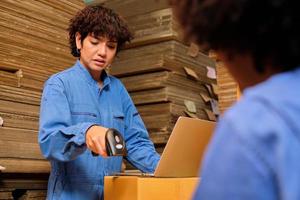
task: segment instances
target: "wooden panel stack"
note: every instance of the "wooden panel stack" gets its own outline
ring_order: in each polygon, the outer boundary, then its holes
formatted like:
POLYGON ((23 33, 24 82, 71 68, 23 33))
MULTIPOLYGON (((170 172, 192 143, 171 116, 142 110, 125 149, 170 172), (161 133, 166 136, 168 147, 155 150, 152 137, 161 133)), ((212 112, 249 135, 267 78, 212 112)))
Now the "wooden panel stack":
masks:
POLYGON ((219 104, 220 112, 222 112, 222 113, 232 106, 238 99, 239 97, 240 91, 237 83, 229 73, 227 69, 224 67, 222 63, 219 63, 218 65, 217 63, 218 80, 218 84, 217 82, 220 91, 219 94, 219 104))
POLYGON ((238 84, 233 78, 228 71, 222 62, 219 60, 214 52, 210 51, 209 55, 212 59, 216 60, 217 80, 217 84, 219 88, 219 108, 221 113, 222 113, 232 106, 239 98, 240 96, 240 90, 238 84))
POLYGON ((202 94, 208 97, 211 95, 205 86, 207 84, 214 84, 214 80, 208 78, 206 66, 214 66, 214 63, 203 54, 199 53, 196 57, 192 57, 187 54, 189 48, 174 40, 173 40, 132 48, 121 51, 119 57, 115 62, 111 69, 111 73, 121 78, 123 82, 128 90, 142 117, 150 134, 152 140, 157 144, 165 144, 178 117, 187 115, 204 119, 209 119, 206 112, 210 112, 210 105, 199 95, 202 94), (192 113, 187 112, 186 100, 192 102, 196 108, 196 112, 192 113), (195 73, 194 76, 188 73, 187 69, 195 73))
POLYGON ((211 107, 211 102, 214 101, 214 111, 218 113, 216 102, 217 99, 216 82, 215 78, 208 75, 208 71, 215 71, 215 62, 206 55, 200 52, 198 46, 194 44, 188 44, 183 42, 178 25, 167 0, 87 0, 86 3, 103 3, 104 5, 113 9, 122 15, 128 23, 136 38, 121 51, 110 69, 110 73, 120 78, 129 92, 143 119, 153 141, 158 146, 163 146, 167 141, 176 121, 179 116, 188 116, 211 120, 216 120, 216 116, 211 107))
MULTIPOLYGON (((52 74, 62 70, 72 65, 75 60, 70 54, 67 38, 67 29, 68 20, 80 9, 84 7, 82 0, 61 0, 57 1, 39 0, 30 0, 26 1, 18 0, 3 0, 0 5, 0 75, 0 164, 2 171, 0 174, 0 199, 13 199, 12 193, 18 195, 16 191, 24 190, 22 199, 45 199, 45 190, 41 191, 36 191, 47 188, 47 178, 50 167, 48 162, 42 156, 37 141, 39 109, 42 88, 45 80, 52 74)), ((20 197, 23 192, 19 192, 20 197)))

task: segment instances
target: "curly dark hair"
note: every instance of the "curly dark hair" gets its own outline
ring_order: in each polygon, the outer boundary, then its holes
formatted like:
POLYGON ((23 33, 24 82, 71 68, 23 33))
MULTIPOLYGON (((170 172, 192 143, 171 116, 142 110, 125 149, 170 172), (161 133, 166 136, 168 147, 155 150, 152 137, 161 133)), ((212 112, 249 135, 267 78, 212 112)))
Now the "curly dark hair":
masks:
POLYGON ((75 58, 81 56, 77 49, 76 44, 76 32, 80 33, 82 42, 89 34, 94 34, 94 37, 105 36, 112 40, 116 40, 118 44, 117 47, 117 52, 121 51, 120 50, 126 42, 130 42, 133 38, 133 36, 124 20, 116 13, 112 9, 106 8, 101 5, 90 5, 92 6, 87 6, 83 9, 78 12, 70 21, 68 29, 69 35, 69 42, 71 53, 75 58))
POLYGON ((222 50, 230 54, 241 53, 250 53, 254 59, 255 67, 258 72, 264 72, 264 65, 269 64, 275 69, 282 71, 287 71, 298 67, 300 63, 300 24, 297 1, 287 0, 170 0, 174 12, 184 30, 186 38, 192 39, 201 45, 207 48, 217 50, 222 50))

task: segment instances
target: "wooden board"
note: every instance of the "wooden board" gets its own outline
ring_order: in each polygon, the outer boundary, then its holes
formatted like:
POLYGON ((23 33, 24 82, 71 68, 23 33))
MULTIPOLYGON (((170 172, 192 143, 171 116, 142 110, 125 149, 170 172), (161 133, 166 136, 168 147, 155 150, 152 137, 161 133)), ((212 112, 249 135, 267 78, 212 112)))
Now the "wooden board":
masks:
POLYGON ((3 120, 3 127, 10 127, 27 129, 31 130, 33 129, 37 130, 38 128, 38 124, 39 120, 38 117, 35 117, 23 115, 15 114, 0 112, 0 115, 3 120))
POLYGON ((1 132, 0 136, 0 140, 5 141, 21 142, 28 143, 37 143, 38 131, 36 130, 30 130, 15 128, 0 127, 0 132, 1 132))
POLYGON ((200 93, 193 93, 192 91, 186 90, 182 88, 170 86, 169 87, 157 89, 143 91, 133 92, 132 91, 131 96, 133 100, 136 105, 141 105, 157 103, 164 102, 172 102, 179 105, 184 105, 184 100, 189 100, 195 102, 197 108, 206 108, 206 105, 202 99, 200 95, 200 93))
POLYGON ((47 195, 47 191, 45 190, 27 190, 25 194, 18 199, 21 200, 45 200, 47 195))
POLYGON ((7 169, 1 175, 0 188, 7 187, 13 188, 36 189, 46 189, 47 185, 47 177, 42 180, 36 179, 32 176, 20 177, 19 174, 28 173, 33 173, 40 174, 49 173, 49 163, 42 157, 37 140, 39 109, 41 94, 44 82, 49 76, 70 66, 72 66, 76 59, 70 53, 67 36, 67 29, 69 21, 75 13, 84 7, 84 3, 80 0, 62 0, 58 1, 38 0, 7 0, 1 1, 0 8, 0 29, 1 33, 0 38, 0 115, 4 121, 3 127, 0 127, 0 165, 5 165, 7 169), (5 174, 13 174, 13 178, 2 175, 5 174))
POLYGON ((14 199, 12 195, 12 191, 14 191, 12 189, 8 190, 10 189, 0 189, 0 200, 13 200, 14 199))
POLYGON ((149 132, 150 138, 153 142, 155 144, 166 144, 166 143, 168 140, 170 136, 170 133, 164 133, 166 134, 159 133, 158 135, 158 132, 149 132))
POLYGON ((6 168, 2 173, 49 173, 50 166, 48 161, 44 160, 44 159, 41 155, 39 147, 37 143, 37 139, 38 135, 37 131, 13 128, 0 127, 0 142, 1 146, 0 155, 0 164, 6 168))
POLYGON ((179 28, 178 24, 176 21, 171 8, 160 10, 135 16, 127 17, 126 20, 128 24, 134 35, 134 39, 128 44, 127 44, 125 48, 132 48, 138 46, 165 41, 170 40, 175 40, 182 41, 182 35, 179 28))
POLYGON ((44 159, 41 154, 39 146, 37 142, 37 135, 38 135, 37 131, 16 128, 12 128, 0 127, 0 147, 1 145, 0 152, 0 158, 20 158, 29 159, 27 158, 36 159, 40 159, 44 160, 44 159))
POLYGON ((39 116, 39 109, 40 109, 38 105, 32 105, 24 103, 14 102, 0 99, 0 112, 13 114, 17 114, 21 115, 30 116, 38 118, 39 116))
MULTIPOLYGON (((7 0, 0 3, 0 29, 1 33, 0 38, 0 67, 4 67, 12 69, 22 69, 24 76, 28 79, 23 82, 27 88, 39 89, 33 81, 43 82, 52 74, 72 65, 75 60, 71 55, 68 45, 66 29, 70 18, 80 9, 84 7, 83 1, 77 0, 72 0, 53 1, 41 0, 35 1, 7 0)), ((39 82, 38 87, 43 86, 39 82)))
POLYGON ((121 51, 118 57, 113 64, 110 70, 110 74, 120 77, 151 72, 167 70, 171 71, 175 71, 182 74, 186 74, 184 67, 187 67, 193 70, 197 73, 201 80, 205 82, 210 81, 206 75, 207 71, 206 65, 207 66, 215 67, 215 62, 207 56, 203 54, 199 53, 198 56, 194 57, 187 55, 188 47, 179 43, 176 41, 168 41, 157 44, 149 45, 121 51))
POLYGON ((19 175, 17 174, 13 174, 13 177, 4 177, 2 176, 3 179, 2 180, 0 183, 0 188, 4 188, 23 189, 47 189, 48 182, 48 178, 43 175, 41 178, 36 178, 33 176, 32 175, 24 177, 19 177, 19 175))
POLYGON ((16 74, 17 70, 16 71, 14 70, 6 70, 0 67, 0 84, 2 85, 6 85, 16 87, 20 87, 20 78, 18 78, 16 74))
POLYGON ((14 158, 23 159, 21 158, 28 159, 44 159, 40 152, 39 144, 35 143, 16 142, 14 141, 6 141, 0 140, 0 147, 1 145, 0 154, 0 158, 14 158))
POLYGON ((161 114, 168 114, 178 116, 184 115, 183 109, 184 111, 185 107, 184 106, 175 104, 170 102, 165 103, 149 104, 137 106, 138 112, 139 112, 141 116, 153 116, 161 114))
POLYGON ((208 95, 206 88, 201 84, 205 81, 209 81, 206 83, 214 83, 214 81, 209 80, 205 80, 204 78, 197 81, 189 79, 187 75, 186 74, 169 71, 156 71, 158 72, 147 73, 129 76, 119 78, 124 84, 126 88, 129 92, 132 92, 152 89, 161 88, 171 86, 177 87, 183 89, 187 89, 187 90, 208 95))
POLYGON ((31 105, 35 105, 40 106, 41 92, 34 91, 29 89, 19 88, 8 86, 0 85, 0 99, 2 100, 14 102, 27 104, 31 105))
POLYGON ((104 4, 105 6, 113 9, 124 17, 127 17, 135 15, 139 15, 150 12, 163 9, 169 7, 169 4, 167 0, 84 0, 89 4, 105 3, 104 4))
POLYGON ((2 173, 50 173, 50 165, 49 161, 45 160, 31 159, 9 158, 0 158, 0 164, 6 168, 2 173))
POLYGON ((218 77, 217 82, 219 89, 219 104, 220 112, 222 112, 222 113, 228 109, 230 107, 238 100, 239 96, 239 88, 237 83, 229 73, 227 69, 225 68, 221 62, 218 62, 217 67, 217 75, 218 77))

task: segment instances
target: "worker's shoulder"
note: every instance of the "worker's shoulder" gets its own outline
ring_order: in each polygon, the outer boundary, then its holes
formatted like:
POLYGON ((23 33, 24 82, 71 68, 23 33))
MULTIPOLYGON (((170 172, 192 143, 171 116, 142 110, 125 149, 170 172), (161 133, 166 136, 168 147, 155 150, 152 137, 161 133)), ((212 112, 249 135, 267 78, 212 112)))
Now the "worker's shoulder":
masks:
POLYGON ((62 83, 72 80, 75 76, 76 78, 76 71, 74 67, 71 67, 67 69, 54 74, 50 76, 46 83, 47 84, 58 84, 56 85, 64 84, 62 83))
POLYGON ((110 80, 111 85, 116 86, 114 87, 124 88, 125 87, 121 80, 118 78, 110 74, 108 74, 108 76, 110 80))
POLYGON ((278 107, 270 97, 265 98, 263 94, 260 95, 256 93, 254 94, 246 94, 234 105, 224 114, 223 119, 224 122, 229 125, 236 136, 244 141, 256 143, 260 143, 262 141, 272 141, 272 139, 280 137, 283 134, 287 134, 288 125, 285 118, 278 110, 281 111, 283 108, 278 107))

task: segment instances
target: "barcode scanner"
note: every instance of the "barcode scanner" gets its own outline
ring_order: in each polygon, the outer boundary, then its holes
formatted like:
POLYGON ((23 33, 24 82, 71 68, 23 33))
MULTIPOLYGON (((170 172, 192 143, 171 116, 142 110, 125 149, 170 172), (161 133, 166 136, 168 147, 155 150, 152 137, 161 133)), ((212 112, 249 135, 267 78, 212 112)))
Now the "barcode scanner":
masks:
MULTIPOLYGON (((125 142, 121 134, 118 130, 111 128, 109 128, 106 133, 105 136, 106 151, 108 156, 126 156, 127 154, 127 150, 125 144, 125 142)), ((97 156, 99 155, 93 152, 92 151, 93 156, 97 156)))

